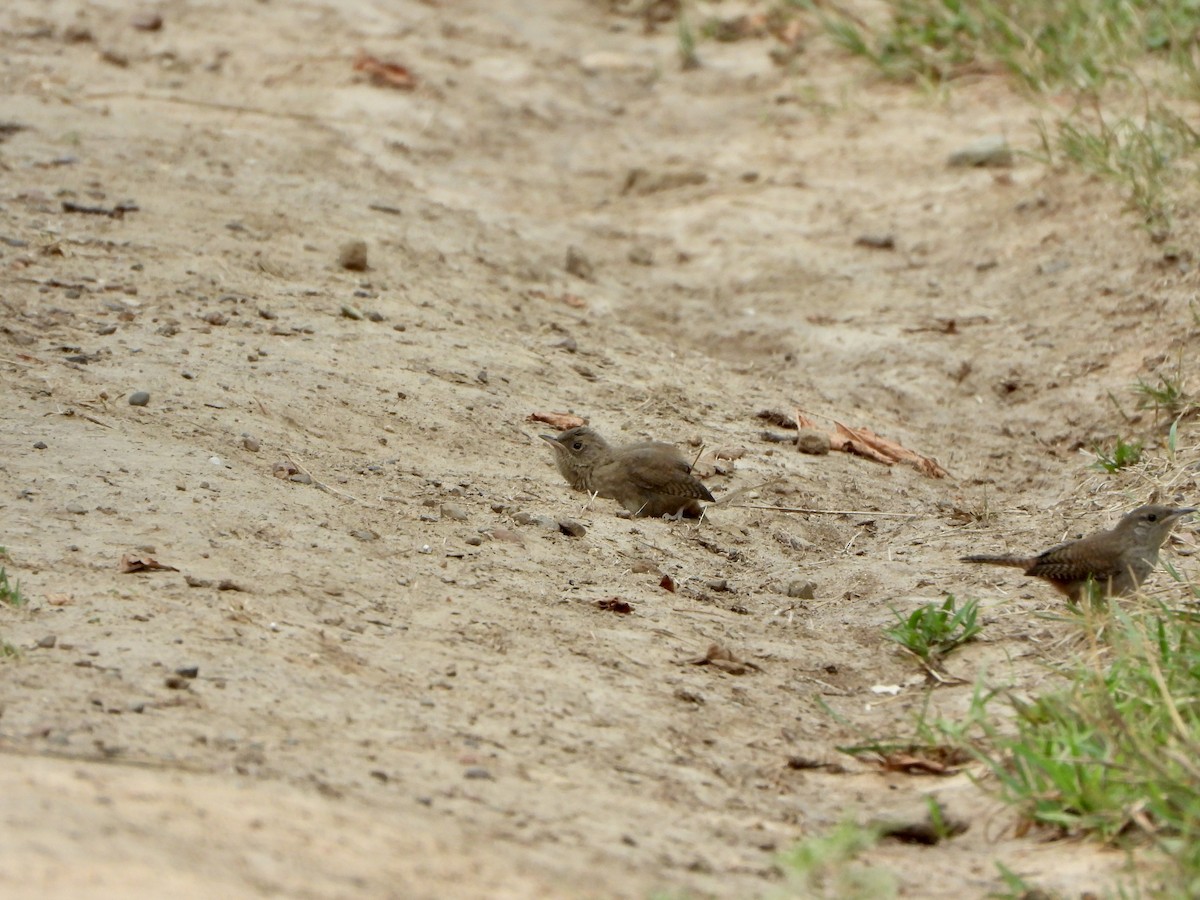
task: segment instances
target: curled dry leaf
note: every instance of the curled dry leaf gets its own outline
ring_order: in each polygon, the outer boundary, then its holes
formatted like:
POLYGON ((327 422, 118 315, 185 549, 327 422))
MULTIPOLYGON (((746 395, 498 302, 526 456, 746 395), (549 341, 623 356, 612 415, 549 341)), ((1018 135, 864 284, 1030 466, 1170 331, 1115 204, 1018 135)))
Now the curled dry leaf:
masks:
POLYGON ((732 675, 742 675, 749 671, 761 671, 761 667, 753 663, 738 659, 728 648, 713 642, 703 656, 692 658, 684 661, 684 664, 695 665, 710 665, 732 675))
POLYGON ((616 597, 602 599, 597 601, 597 607, 602 610, 614 612, 620 614, 630 614, 633 610, 633 606, 628 602, 616 597))
POLYGON ((408 68, 399 64, 381 60, 360 50, 354 62, 354 71, 366 73, 373 85, 406 90, 411 90, 417 87, 417 80, 408 68))
POLYGON ((588 419, 566 412, 534 412, 527 415, 526 422, 541 422, 552 426, 560 431, 564 431, 587 424, 588 419))
MULTIPOLYGON (((927 476, 935 478, 947 477, 949 473, 935 460, 908 449, 896 442, 881 436, 867 428, 853 428, 835 421, 835 430, 829 434, 831 450, 850 452, 887 465, 902 462, 912 466, 927 476)), ((815 422, 797 410, 796 421, 800 428, 821 431, 815 422)))
POLYGON ((123 553, 119 563, 119 572, 123 574, 154 570, 171 571, 179 571, 177 568, 163 564, 152 558, 148 557, 141 559, 131 557, 123 553))

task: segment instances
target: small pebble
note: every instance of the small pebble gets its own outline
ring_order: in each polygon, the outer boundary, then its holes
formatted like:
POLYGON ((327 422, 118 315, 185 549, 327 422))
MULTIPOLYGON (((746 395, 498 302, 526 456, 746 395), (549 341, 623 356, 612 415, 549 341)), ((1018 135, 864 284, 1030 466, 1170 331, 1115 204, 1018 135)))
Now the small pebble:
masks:
POLYGON ((443 504, 440 509, 442 517, 457 521, 465 521, 468 517, 468 513, 462 507, 455 504, 443 504))
POLYGON ((303 484, 312 484, 312 478, 306 473, 300 472, 290 476, 289 480, 296 483, 303 484))
POLYGON ((565 262, 565 268, 567 272, 583 280, 592 280, 594 272, 593 265, 580 248, 570 246, 567 252, 565 262))
POLYGON ((478 535, 469 535, 464 541, 467 545, 472 546, 480 546, 482 543, 482 537, 478 535))
POLYGON ((66 506, 66 512, 77 515, 84 515, 87 511, 81 504, 75 503, 68 503, 66 506))
POLYGON ((261 447, 259 440, 245 433, 242 437, 242 444, 243 448, 250 452, 258 452, 261 447))
POLYGON ((188 370, 184 370, 180 373, 182 377, 187 380, 194 380, 195 374, 188 370))
POLYGON ((118 325, 109 323, 101 326, 97 330, 97 334, 103 336, 110 335, 116 332, 118 325))
POLYGON ((558 530, 562 533, 571 537, 580 538, 586 536, 586 527, 582 524, 574 520, 564 519, 557 522, 558 530))
POLYGON ((790 582, 787 588, 787 596, 790 598, 811 600, 815 598, 815 591, 816 587, 815 583, 809 580, 795 580, 790 582))
POLYGON ((370 529, 361 529, 350 532, 351 536, 360 541, 369 542, 379 539, 380 535, 376 532, 370 529))
POLYGON ((384 321, 385 316, 377 311, 368 311, 366 314, 366 318, 371 321, 376 323, 384 321))
POLYGON ((730 590, 727 579, 714 579, 706 582, 707 588, 715 592, 727 592, 730 590))
POLYGON ((347 304, 343 304, 340 309, 341 314, 343 317, 358 321, 363 318, 363 313, 354 306, 347 304))
POLYGON ((33 445, 35 449, 40 450, 48 449, 48 445, 43 441, 38 441, 33 445))
POLYGON ((368 248, 366 242, 362 240, 355 240, 344 243, 339 249, 338 262, 342 268, 353 271, 365 271, 368 267, 368 248))
POLYGON ((190 679, 195 679, 198 675, 199 669, 198 665, 181 666, 175 670, 175 674, 183 678, 190 679))
POLYGON ((824 432, 802 429, 797 433, 796 444, 800 452, 817 455, 829 454, 831 447, 829 436, 824 432))
POLYGON ((470 767, 464 771, 464 777, 468 779, 485 780, 495 780, 488 769, 481 767, 470 767))
POLYGON ((164 681, 166 687, 173 690, 185 690, 189 688, 190 679, 184 677, 179 675, 172 675, 167 677, 164 681))
POLYGON ((57 638, 55 635, 48 635, 37 640, 36 645, 38 648, 45 649, 50 649, 56 646, 57 638))
POLYGON ((1001 134, 983 138, 951 154, 947 163, 952 167, 1011 167, 1013 163, 1013 152, 1005 137, 1001 134))
POLYGON ((133 16, 131 20, 132 27, 138 30, 151 32, 160 30, 163 25, 163 19, 160 14, 153 12, 141 12, 133 16))
POLYGON ((138 391, 131 394, 128 401, 131 406, 146 406, 150 399, 150 393, 143 391, 138 391))

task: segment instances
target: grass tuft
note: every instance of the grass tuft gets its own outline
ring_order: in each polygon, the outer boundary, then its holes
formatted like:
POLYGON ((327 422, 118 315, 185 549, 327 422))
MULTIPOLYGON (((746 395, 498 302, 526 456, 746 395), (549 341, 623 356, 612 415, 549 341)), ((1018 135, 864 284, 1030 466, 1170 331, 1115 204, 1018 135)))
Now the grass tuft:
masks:
POLYGON ((886 638, 897 643, 916 656, 927 666, 936 668, 949 653, 975 638, 981 632, 981 626, 977 623, 978 611, 978 600, 968 600, 960 609, 954 596, 949 594, 941 605, 933 603, 923 605, 906 617, 893 609, 899 624, 883 631, 886 638))

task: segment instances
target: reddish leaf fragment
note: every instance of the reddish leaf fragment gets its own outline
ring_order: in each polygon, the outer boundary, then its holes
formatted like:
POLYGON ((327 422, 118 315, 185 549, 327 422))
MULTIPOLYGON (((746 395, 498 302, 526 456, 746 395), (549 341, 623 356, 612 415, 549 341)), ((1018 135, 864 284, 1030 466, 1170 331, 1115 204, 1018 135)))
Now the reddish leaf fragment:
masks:
POLYGON ((957 773, 968 759, 964 753, 946 747, 934 747, 921 750, 898 750, 880 755, 878 762, 884 770, 909 774, 951 775, 957 773))
POLYGON ((634 607, 629 603, 616 597, 602 599, 597 601, 597 605, 599 609, 613 612, 624 615, 632 613, 634 607))
POLYGON ((123 574, 154 570, 171 571, 179 571, 177 568, 163 564, 150 557, 143 559, 133 558, 123 553, 119 563, 119 572, 123 574))
POLYGON ((674 593, 676 589, 676 585, 673 579, 668 575, 664 574, 660 582, 660 587, 669 592, 674 593))
MULTIPOLYGON (((835 431, 829 434, 831 450, 854 453, 889 466, 897 462, 902 462, 911 465, 927 476, 935 478, 947 477, 949 473, 935 460, 908 449, 896 442, 878 435, 868 428, 853 428, 835 421, 835 431)), ((796 421, 800 428, 822 431, 817 424, 797 410, 796 421)))
POLYGON ((587 424, 587 419, 565 412, 533 412, 527 416, 526 421, 531 422, 540 422, 548 424, 560 431, 564 431, 587 424))
POLYGON ((404 90, 411 90, 417 88, 417 79, 408 68, 402 65, 386 61, 360 51, 354 62, 353 70, 367 74, 372 84, 382 87, 387 87, 404 90))

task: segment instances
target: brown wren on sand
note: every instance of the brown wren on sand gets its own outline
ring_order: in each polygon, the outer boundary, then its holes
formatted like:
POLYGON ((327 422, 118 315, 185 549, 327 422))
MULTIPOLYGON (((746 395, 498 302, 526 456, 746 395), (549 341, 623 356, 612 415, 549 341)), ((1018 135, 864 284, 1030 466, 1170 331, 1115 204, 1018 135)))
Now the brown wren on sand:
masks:
POLYGON ((962 557, 963 561, 983 563, 1021 568, 1026 575, 1044 578, 1077 603, 1098 594, 1112 596, 1126 595, 1136 591, 1157 563, 1160 548, 1176 522, 1197 509, 1147 505, 1128 512, 1113 529, 1058 545, 1032 556, 1002 555, 973 555, 962 557))
POLYGON ((574 489, 616 500, 634 516, 700 517, 703 509, 698 500, 713 501, 711 493, 692 473, 692 467, 673 444, 647 441, 614 447, 590 427, 577 427, 562 432, 556 436, 538 435, 553 449, 556 467, 574 489))

